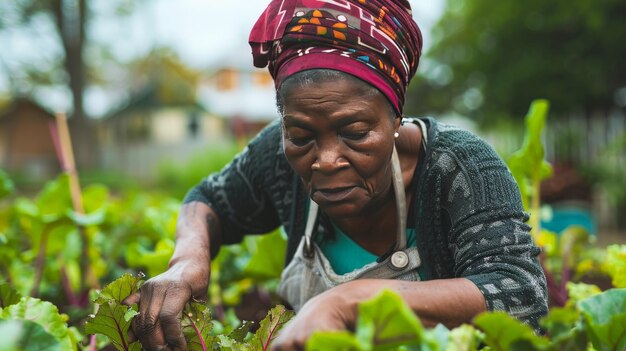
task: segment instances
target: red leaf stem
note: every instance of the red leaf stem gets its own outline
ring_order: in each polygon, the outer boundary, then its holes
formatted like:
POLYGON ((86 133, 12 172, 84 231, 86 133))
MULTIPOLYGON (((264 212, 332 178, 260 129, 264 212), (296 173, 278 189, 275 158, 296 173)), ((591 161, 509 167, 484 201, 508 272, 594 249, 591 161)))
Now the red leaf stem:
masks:
POLYGON ((196 325, 193 320, 190 316, 187 316, 191 323, 191 325, 198 337, 200 341, 201 346, 203 351, 207 351, 205 340, 204 340, 200 331, 196 325))
MULTIPOLYGON (((263 351, 267 351, 269 347, 269 345, 272 339, 273 334, 275 333, 280 324, 280 318, 282 315, 282 314, 278 316, 278 321, 275 326, 271 329, 267 339, 263 348, 263 351)), ((272 316, 270 313, 270 326, 272 322, 272 316)), ((283 313, 284 315, 284 310, 283 313)))

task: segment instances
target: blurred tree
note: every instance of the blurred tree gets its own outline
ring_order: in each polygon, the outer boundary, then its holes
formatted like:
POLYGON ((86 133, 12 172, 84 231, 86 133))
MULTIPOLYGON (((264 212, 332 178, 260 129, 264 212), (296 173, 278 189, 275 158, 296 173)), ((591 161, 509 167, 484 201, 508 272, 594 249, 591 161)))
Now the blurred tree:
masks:
MULTIPOLYGON (((47 21, 53 23, 54 36, 62 51, 58 57, 54 57, 43 67, 34 62, 20 62, 18 70, 5 64, 8 60, 17 61, 13 58, 6 58, 16 52, 12 50, 2 50, 0 60, 9 76, 9 86, 12 95, 20 95, 29 94, 35 86, 52 86, 56 84, 66 85, 71 93, 72 99, 72 109, 70 123, 78 167, 90 168, 98 165, 98 147, 94 121, 88 118, 84 106, 83 94, 87 85, 88 69, 84 53, 89 41, 85 31, 92 14, 89 10, 89 0, 15 0, 6 2, 0 5, 0 31, 21 31, 28 32, 32 39, 31 45, 36 45, 37 41, 35 37, 38 33, 33 27, 41 27, 41 23, 47 21)), ((116 0, 117 14, 129 14, 135 5, 136 1, 124 0, 116 0)), ((37 47, 42 56, 51 56, 41 47, 37 47)))
POLYGON ((197 104, 197 87, 199 86, 202 75, 202 71, 191 68, 182 61, 179 56, 173 49, 166 47, 156 47, 144 57, 138 58, 129 64, 129 75, 128 79, 136 85, 133 89, 143 89, 147 86, 151 86, 156 89, 157 96, 159 104, 170 106, 177 105, 193 105, 197 104))
POLYGON ((622 0, 528 0, 524 1, 448 0, 446 12, 434 30, 434 45, 428 54, 421 69, 422 75, 410 89, 407 110, 412 113, 455 112, 470 116, 480 123, 492 123, 502 118, 523 116, 530 101, 536 98, 550 99, 552 113, 556 116, 577 113, 589 116, 596 112, 607 112, 612 109, 626 107, 626 45, 621 44, 626 36, 626 2, 622 0))

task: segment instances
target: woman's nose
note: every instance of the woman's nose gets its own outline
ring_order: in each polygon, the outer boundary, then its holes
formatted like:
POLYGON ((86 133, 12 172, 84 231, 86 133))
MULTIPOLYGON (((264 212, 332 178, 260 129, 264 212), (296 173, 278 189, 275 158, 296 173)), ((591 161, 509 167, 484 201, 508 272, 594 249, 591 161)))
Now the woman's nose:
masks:
POLYGON ((341 154, 339 145, 334 145, 319 145, 318 148, 317 156, 311 167, 312 171, 319 171, 325 173, 331 173, 344 168, 349 167, 349 163, 347 159, 341 154))

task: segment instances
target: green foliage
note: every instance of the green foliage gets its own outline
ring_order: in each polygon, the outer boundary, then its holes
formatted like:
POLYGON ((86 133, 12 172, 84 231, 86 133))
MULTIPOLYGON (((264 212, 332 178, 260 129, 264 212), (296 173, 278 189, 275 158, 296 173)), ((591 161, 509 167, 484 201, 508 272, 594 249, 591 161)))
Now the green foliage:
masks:
POLYGON ((98 293, 94 301, 98 306, 97 313, 89 318, 85 325, 85 332, 89 334, 101 334, 107 336, 113 345, 120 351, 141 350, 141 345, 137 342, 130 342, 127 335, 129 330, 132 318, 137 314, 137 306, 127 306, 121 303, 128 296, 138 291, 140 284, 140 279, 127 274, 115 281, 105 287, 102 291, 98 293))
POLYGON ((14 289, 9 285, 5 283, 0 283, 0 309, 15 304, 19 302, 22 296, 14 289))
POLYGON ((28 342, 30 347, 34 347, 34 345, 58 345, 60 350, 78 350, 77 345, 82 337, 78 331, 73 327, 68 327, 67 323, 68 319, 67 315, 59 314, 57 307, 49 302, 30 297, 22 297, 18 302, 10 305, 0 310, 0 320, 31 322, 29 323, 7 324, 2 326, 8 328, 18 328, 20 337, 17 342, 18 346, 28 342), (28 336, 36 338, 32 340, 23 340, 28 336), (40 327, 35 327, 31 323, 37 324, 40 327))
POLYGON ((530 327, 521 323, 504 312, 493 312, 491 313, 481 314, 474 319, 474 324, 485 333, 484 343, 492 349, 496 351, 519 350, 540 350, 545 349, 549 342, 547 339, 537 336, 530 327))
POLYGON ((361 343, 367 345, 374 345, 380 349, 392 349, 400 345, 419 345, 423 338, 423 327, 413 312, 403 300, 400 296, 388 290, 384 290, 371 300, 364 302, 359 305, 359 316, 356 324, 357 328, 356 336, 361 343))
POLYGON ((284 306, 280 305, 270 310, 268 314, 260 323, 260 327, 248 343, 252 350, 261 350, 265 351, 268 350, 271 343, 276 337, 281 328, 294 316, 294 312, 287 310, 284 306))
POLYGON ((522 147, 508 158, 508 165, 519 186, 523 201, 526 209, 530 209, 536 218, 539 214, 538 208, 540 182, 551 175, 552 169, 549 163, 544 160, 544 149, 541 140, 541 135, 546 122, 549 105, 548 101, 544 100, 535 100, 532 103, 525 119, 526 123, 525 135, 522 147))
POLYGON ((608 273, 612 276, 612 283, 614 287, 621 288, 626 288, 626 245, 611 245, 607 247, 607 252, 606 265, 608 273))
MULTIPOLYGON (((273 308, 261 322, 259 327, 255 334, 247 338, 250 323, 244 323, 240 328, 236 329, 227 336, 214 334, 210 311, 207 305, 191 300, 185 307, 181 324, 184 336, 188 345, 188 350, 197 351, 213 350, 217 348, 224 350, 269 350, 269 346, 283 325, 293 317, 294 313, 279 305, 273 308)), ((140 350, 142 346, 137 342, 129 343, 127 335, 132 319, 138 314, 136 306, 127 306, 121 303, 128 296, 138 291, 143 281, 139 278, 127 274, 111 283, 100 292, 96 294, 94 301, 98 307, 98 312, 89 319, 85 326, 86 333, 105 335, 119 351, 140 350)))
POLYGON ((448 0, 445 12, 433 31, 433 45, 424 61, 424 78, 421 84, 414 84, 407 99, 408 107, 421 114, 437 111, 454 111, 488 124, 503 118, 515 118, 523 113, 529 101, 539 96, 552 101, 555 114, 560 116, 579 112, 608 111, 619 106, 615 93, 625 85, 626 69, 622 59, 626 56, 626 48, 619 44, 626 35, 626 25, 621 18, 626 6, 622 0, 595 1, 591 0, 540 0, 495 2, 487 0, 448 0))
POLYGON ((14 184, 7 174, 1 169, 0 170, 0 199, 1 199, 13 193, 14 189, 15 189, 14 184))
POLYGON ((600 351, 609 350, 622 350, 626 349, 626 289, 612 289, 604 293, 593 296, 579 302, 578 305, 584 317, 590 339, 595 349, 600 351))
POLYGON ((285 263, 285 255, 287 244, 286 236, 280 230, 276 230, 269 234, 257 237, 252 241, 248 241, 248 247, 251 253, 250 258, 247 264, 243 269, 243 273, 246 277, 250 277, 259 280, 278 279, 285 263))
POLYGON ((179 165, 172 160, 166 160, 160 163, 157 172, 157 185, 159 189, 178 199, 182 199, 189 189, 201 182, 203 178, 212 173, 217 172, 232 160, 235 155, 241 149, 234 143, 230 144, 211 147, 204 151, 192 156, 183 166, 179 165))
POLYGON ((42 326, 34 322, 26 320, 4 320, 0 319, 0 335, 4 336, 0 340, 0 350, 7 351, 38 351, 42 350, 55 351, 64 351, 61 347, 61 342, 56 338, 45 330, 42 326))

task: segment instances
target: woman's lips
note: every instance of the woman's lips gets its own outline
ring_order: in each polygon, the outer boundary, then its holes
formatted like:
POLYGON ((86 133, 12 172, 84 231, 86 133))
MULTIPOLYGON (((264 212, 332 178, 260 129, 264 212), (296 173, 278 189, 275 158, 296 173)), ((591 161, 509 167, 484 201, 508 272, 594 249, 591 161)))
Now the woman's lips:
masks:
POLYGON ((336 202, 344 200, 351 195, 356 188, 354 185, 350 187, 343 187, 333 188, 317 189, 314 194, 318 201, 320 200, 324 202, 336 202))

